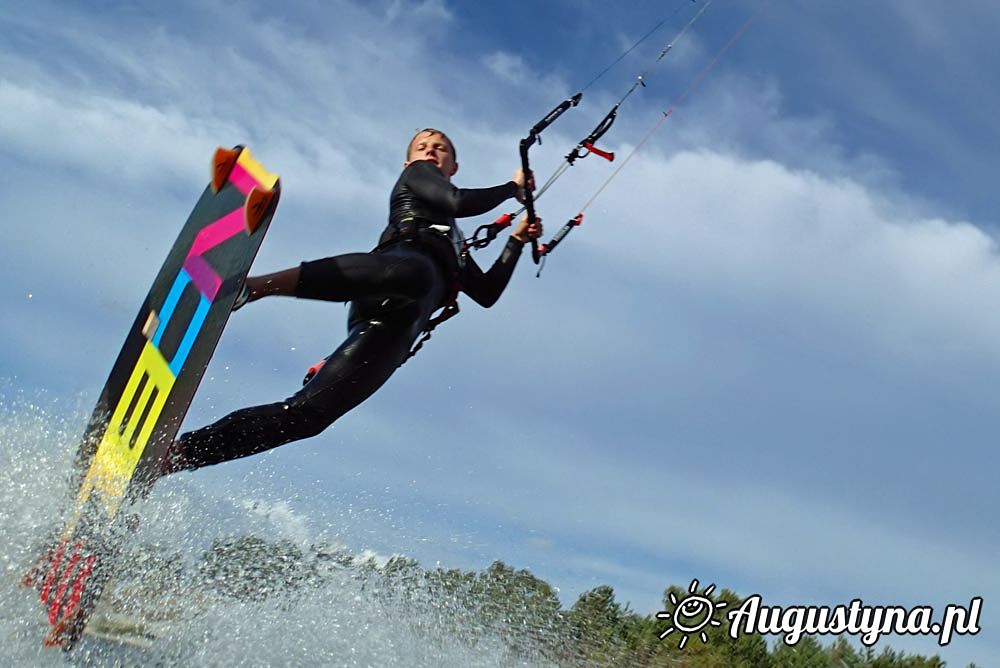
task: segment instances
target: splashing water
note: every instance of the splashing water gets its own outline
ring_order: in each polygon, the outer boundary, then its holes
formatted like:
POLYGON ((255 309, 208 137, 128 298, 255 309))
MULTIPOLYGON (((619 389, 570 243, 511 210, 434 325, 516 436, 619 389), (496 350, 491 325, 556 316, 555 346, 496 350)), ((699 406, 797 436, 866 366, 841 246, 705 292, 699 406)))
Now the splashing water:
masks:
POLYGON ((69 655, 40 646, 47 627, 35 590, 19 586, 23 576, 50 538, 66 505, 71 466, 88 415, 82 401, 70 406, 41 393, 31 397, 9 386, 0 388, 0 663, 6 665, 79 666, 172 665, 476 666, 551 665, 527 642, 508 642, 515 630, 484 622, 462 592, 431 587, 417 574, 390 577, 382 570, 386 560, 350 554, 346 548, 310 535, 306 524, 283 502, 225 497, 173 480, 142 506, 142 523, 95 615, 91 629, 123 618, 155 632, 156 639, 143 648, 86 635, 69 655))

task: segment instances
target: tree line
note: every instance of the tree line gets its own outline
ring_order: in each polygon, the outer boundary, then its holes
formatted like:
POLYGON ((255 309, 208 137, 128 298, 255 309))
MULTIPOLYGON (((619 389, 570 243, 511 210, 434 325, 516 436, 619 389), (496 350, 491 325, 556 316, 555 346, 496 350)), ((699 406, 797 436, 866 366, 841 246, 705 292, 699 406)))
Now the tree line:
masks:
MULTIPOLYGON (((481 572, 423 567, 413 559, 396 556, 381 564, 372 559, 359 559, 345 550, 320 544, 304 548, 289 541, 269 541, 253 534, 216 540, 194 565, 154 544, 134 547, 107 596, 107 603, 115 612, 156 621, 189 614, 221 597, 255 603, 280 596, 287 606, 329 583, 334 574, 354 578, 369 598, 381 604, 394 624, 408 624, 415 633, 428 632, 428 638, 443 633, 473 644, 482 638, 500 638, 514 655, 561 666, 679 668, 946 668, 941 657, 909 654, 884 646, 878 651, 851 643, 842 636, 827 644, 805 635, 794 645, 756 635, 730 636, 727 615, 717 615, 718 626, 708 625, 694 633, 676 632, 660 638, 672 621, 637 612, 618 602, 612 587, 603 585, 582 593, 572 605, 564 608, 553 586, 524 569, 516 569, 498 560, 481 572), (683 649, 677 638, 688 635, 683 649)), ((704 596, 715 604, 725 602, 724 611, 739 608, 744 601, 734 592, 724 589, 704 596)), ((674 585, 664 590, 664 610, 674 610, 673 601, 683 600, 688 590, 674 585)))

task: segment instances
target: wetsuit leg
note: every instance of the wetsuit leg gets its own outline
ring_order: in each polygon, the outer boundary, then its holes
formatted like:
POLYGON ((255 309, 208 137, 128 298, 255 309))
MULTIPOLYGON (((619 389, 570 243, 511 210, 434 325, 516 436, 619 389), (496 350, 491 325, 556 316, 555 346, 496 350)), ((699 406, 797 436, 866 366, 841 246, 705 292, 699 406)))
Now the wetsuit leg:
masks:
MULTIPOLYGON (((211 425, 180 436, 178 469, 193 469, 259 453, 286 443, 316 435, 380 388, 409 354, 410 347, 440 303, 445 291, 444 277, 433 262, 419 251, 405 250, 391 254, 391 261, 378 263, 378 270, 388 272, 393 280, 398 275, 409 275, 411 280, 423 281, 421 299, 387 299, 385 305, 360 309, 363 313, 362 319, 352 323, 348 338, 332 355, 307 385, 283 401, 238 410, 211 425), (401 263, 410 263, 410 267, 397 267, 401 263)), ((351 272, 357 265, 344 269, 344 263, 339 260, 325 266, 351 272)), ((373 264, 361 272, 365 280, 373 264)), ((333 294, 338 288, 331 286, 325 294, 333 294)), ((409 290, 408 286, 398 285, 399 290, 409 290)), ((321 282, 306 285, 323 286, 321 282)))
POLYGON ((411 344, 410 327, 375 321, 366 321, 356 325, 345 342, 335 351, 307 385, 283 401, 238 410, 207 427, 182 435, 181 442, 185 468, 192 469, 259 453, 289 442, 317 435, 344 414, 361 403, 384 384, 408 354, 411 344))
POLYGON ((443 279, 441 270, 431 258, 417 248, 407 243, 401 243, 373 253, 351 253, 302 263, 295 296, 301 298, 343 302, 372 297, 399 297, 421 301, 437 288, 443 279))

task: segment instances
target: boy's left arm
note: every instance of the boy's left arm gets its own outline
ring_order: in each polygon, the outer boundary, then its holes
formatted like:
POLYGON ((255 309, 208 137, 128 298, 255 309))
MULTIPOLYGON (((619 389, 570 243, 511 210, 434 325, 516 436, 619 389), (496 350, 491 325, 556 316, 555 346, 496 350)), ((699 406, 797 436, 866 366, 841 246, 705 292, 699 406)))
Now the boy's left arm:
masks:
POLYGON ((540 237, 543 231, 541 219, 536 217, 536 222, 529 226, 526 213, 519 221, 515 229, 498 258, 487 272, 483 272, 470 256, 462 273, 461 280, 463 291, 481 306, 488 308, 495 304, 508 284, 521 253, 526 242, 540 237))

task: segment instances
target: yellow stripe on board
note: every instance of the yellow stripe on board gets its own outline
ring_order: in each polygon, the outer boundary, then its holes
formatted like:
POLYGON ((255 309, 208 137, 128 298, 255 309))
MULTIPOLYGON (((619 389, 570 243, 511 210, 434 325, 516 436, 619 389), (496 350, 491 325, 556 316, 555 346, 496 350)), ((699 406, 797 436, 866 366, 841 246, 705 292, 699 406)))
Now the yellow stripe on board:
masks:
POLYGON ((175 378, 162 354, 151 342, 147 341, 103 435, 77 499, 78 510, 82 508, 95 488, 100 492, 102 504, 109 517, 113 517, 117 512, 139 460, 146 446, 174 384, 175 378), (147 375, 148 379, 126 426, 122 429, 126 414, 142 380, 147 375), (150 400, 154 387, 157 392, 151 404, 150 400), (145 418, 141 423, 137 422, 145 410, 145 418), (138 429, 134 445, 129 445, 138 429))
POLYGON ((248 148, 244 148, 240 153, 237 162, 257 181, 268 190, 272 189, 278 180, 279 176, 268 171, 258 162, 253 158, 248 148))

